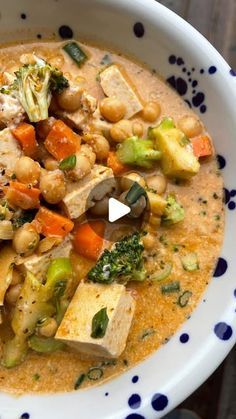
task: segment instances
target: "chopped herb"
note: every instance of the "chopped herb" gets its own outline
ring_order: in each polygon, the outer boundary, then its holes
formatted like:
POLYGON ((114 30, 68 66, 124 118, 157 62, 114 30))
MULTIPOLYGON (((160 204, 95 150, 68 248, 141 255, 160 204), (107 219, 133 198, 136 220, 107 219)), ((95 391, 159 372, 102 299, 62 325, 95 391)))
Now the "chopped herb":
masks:
POLYGON ((215 199, 219 199, 219 197, 217 193, 213 193, 213 198, 215 199))
POLYGON ((221 217, 219 214, 215 214, 217 215, 214 215, 214 219, 217 221, 218 221, 222 218, 221 217))
POLYGON ((161 235, 159 239, 159 240, 164 246, 168 246, 168 242, 165 235, 161 235))
POLYGON ((145 329, 140 337, 140 340, 144 340, 148 337, 156 333, 156 331, 152 328, 148 329, 145 329))
POLYGON ((202 201, 203 204, 207 204, 209 202, 205 199, 203 200, 202 201))
POLYGON ((38 381, 40 379, 40 375, 37 373, 36 372, 33 376, 33 380, 36 381, 38 381))
POLYGON ((92 320, 92 328, 91 337, 96 339, 104 337, 105 335, 109 320, 109 318, 107 314, 107 308, 103 308, 95 314, 92 320))
POLYGON ((167 284, 162 286, 161 289, 162 294, 165 294, 172 293, 176 292, 180 290, 180 285, 179 281, 175 281, 171 282, 167 284))
POLYGON ((11 176, 11 179, 14 180, 16 179, 16 174, 14 172, 11 176))
POLYGON ((195 271, 199 269, 199 264, 197 254, 194 252, 187 254, 181 258, 182 265, 185 271, 191 272, 195 271))
POLYGON ((13 218, 12 220, 13 228, 16 229, 17 229, 23 225, 23 224, 32 222, 32 221, 35 217, 35 211, 23 211, 21 216, 20 216, 17 218, 13 218))
POLYGON ((84 380, 85 380, 86 376, 83 372, 77 379, 74 385, 74 389, 76 390, 80 387, 84 380))
POLYGON ((67 157, 60 162, 59 167, 60 169, 65 171, 67 170, 71 170, 75 168, 76 164, 76 155, 71 155, 67 157))
POLYGON ((190 141, 186 135, 185 135, 180 139, 179 144, 183 147, 184 147, 189 144, 190 144, 190 141))
POLYGON ((112 59, 110 55, 111 54, 105 54, 101 60, 100 63, 102 65, 107 65, 112 63, 112 59))
POLYGON ((97 367, 93 367, 91 368, 90 368, 87 374, 88 379, 93 381, 97 381, 99 379, 103 376, 103 370, 101 368, 97 367))
POLYGON ((199 215, 206 216, 207 214, 207 212, 205 211, 201 211, 199 214, 199 215))
POLYGON ((99 366, 99 367, 114 366, 117 364, 117 360, 113 359, 109 360, 106 360, 101 362, 99 366))
POLYGON ((178 252, 181 246, 182 245, 174 244, 172 248, 173 252, 178 252))
POLYGON ((124 359, 123 362, 124 365, 127 366, 129 365, 129 363, 127 359, 124 359))
POLYGON ((192 292, 187 290, 188 291, 183 292, 178 299, 177 303, 181 308, 186 307, 192 295, 192 292))

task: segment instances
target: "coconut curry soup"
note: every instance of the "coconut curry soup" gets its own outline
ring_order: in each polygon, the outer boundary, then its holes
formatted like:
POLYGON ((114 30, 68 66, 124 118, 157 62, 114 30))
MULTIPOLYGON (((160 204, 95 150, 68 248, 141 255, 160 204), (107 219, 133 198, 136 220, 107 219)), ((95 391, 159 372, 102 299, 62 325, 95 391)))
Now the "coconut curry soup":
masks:
POLYGON ((168 341, 194 308, 211 277, 222 241, 224 221, 222 202, 222 179, 219 174, 212 139, 201 121, 163 81, 147 69, 121 55, 73 41, 63 43, 53 42, 10 46, 0 50, 1 73, 0 110, 0 240, 0 302, 1 308, 0 343, 0 390, 17 393, 69 391, 101 382, 131 367, 168 341), (108 209, 112 198, 124 204, 130 212, 115 223, 109 222, 108 209))

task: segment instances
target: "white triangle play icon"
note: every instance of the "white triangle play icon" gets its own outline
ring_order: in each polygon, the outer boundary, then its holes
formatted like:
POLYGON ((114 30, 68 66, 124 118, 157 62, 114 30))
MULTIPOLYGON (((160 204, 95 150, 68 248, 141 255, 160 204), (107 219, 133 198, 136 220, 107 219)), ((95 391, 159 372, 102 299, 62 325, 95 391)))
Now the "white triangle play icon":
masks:
POLYGON ((113 198, 109 198, 108 212, 108 216, 109 222, 114 222, 126 215, 131 211, 130 207, 113 198))

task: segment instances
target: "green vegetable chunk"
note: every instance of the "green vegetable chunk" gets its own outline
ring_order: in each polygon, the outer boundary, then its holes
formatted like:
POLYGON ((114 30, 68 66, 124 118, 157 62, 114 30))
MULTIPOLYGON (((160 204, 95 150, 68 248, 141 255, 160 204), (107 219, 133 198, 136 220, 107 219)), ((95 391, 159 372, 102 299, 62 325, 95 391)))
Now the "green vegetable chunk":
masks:
POLYGON ((111 251, 105 249, 95 266, 88 272, 88 279, 94 282, 109 284, 119 278, 124 282, 131 280, 143 281, 146 276, 146 271, 144 267, 143 252, 144 248, 141 242, 141 234, 136 232, 134 234, 124 237, 121 241, 117 242, 111 251))
POLYGON ((174 194, 169 194, 167 197, 167 204, 165 209, 164 214, 162 217, 162 223, 165 225, 170 225, 178 223, 183 220, 185 216, 185 212, 183 207, 182 206, 182 205, 177 202, 174 194))
POLYGON ((87 377, 89 380, 96 381, 102 377, 103 376, 103 372, 102 368, 98 367, 93 367, 91 368, 90 368, 87 374, 87 377))
POLYGON ((154 145, 152 140, 145 140, 140 138, 136 136, 134 136, 127 139, 122 143, 118 147, 116 153, 119 160, 124 164, 133 165, 149 169, 153 168, 155 164, 161 157, 160 151, 154 149, 154 145))
POLYGON ((51 100, 52 92, 60 93, 69 86, 68 80, 63 75, 61 71, 53 67, 43 60, 38 58, 36 63, 22 66, 16 73, 16 79, 10 88, 12 94, 19 99, 31 122, 37 122, 48 118, 48 110, 51 100))
POLYGON ((175 127, 173 120, 170 118, 165 118, 158 127, 149 129, 149 134, 150 138, 156 141, 157 148, 161 153, 161 164, 163 172, 166 176, 184 179, 188 179, 197 174, 200 168, 200 164, 189 146, 189 144, 183 132, 175 127))
POLYGON ((186 307, 192 295, 192 292, 187 290, 187 292, 186 290, 183 294, 182 293, 178 299, 177 304, 182 308, 186 307))
POLYGON ((107 308, 103 308, 95 314, 92 320, 92 328, 91 337, 97 339, 97 338, 101 338, 105 336, 106 330, 109 322, 109 318, 107 314, 107 308))
POLYGON ((65 348, 65 344, 53 338, 45 338, 34 335, 29 338, 28 343, 30 348, 37 352, 42 353, 50 353, 54 352, 58 350, 62 350, 65 348))
POLYGON ((47 278, 46 283, 44 287, 44 291, 47 299, 52 299, 56 307, 56 319, 59 325, 69 304, 67 292, 68 285, 72 276, 72 266, 69 258, 65 258, 61 257, 53 260, 49 266, 47 273, 47 278))
POLYGON ((76 165, 76 155, 71 155, 67 157, 60 162, 59 167, 60 169, 65 171, 68 170, 73 170, 76 165))
POLYGON ((181 258, 182 265, 184 269, 185 270, 191 272, 195 271, 199 269, 199 264, 197 254, 194 252, 187 254, 181 258))
POLYGON ((164 268, 163 270, 156 274, 156 273, 150 276, 150 280, 155 282, 159 282, 167 278, 168 278, 172 271, 173 265, 172 263, 167 263, 164 268))
POLYGON ((132 205, 136 203, 141 196, 147 196, 145 189, 142 187, 136 182, 134 182, 125 197, 125 201, 126 201, 128 205, 132 205))
POLYGON ((86 54, 77 43, 73 41, 74 42, 70 42, 63 46, 63 49, 72 59, 80 68, 88 58, 88 56, 86 54))
POLYGON ((54 306, 46 301, 43 294, 43 285, 29 272, 28 272, 14 310, 11 324, 15 335, 15 337, 4 345, 2 364, 9 368, 18 365, 23 361, 26 354, 28 345, 27 342, 28 337, 34 333, 38 321, 43 318, 50 317, 55 311, 54 306))
POLYGON ((7 368, 12 368, 22 363, 24 360, 26 356, 28 349, 28 345, 26 340, 24 336, 18 337, 20 336, 16 336, 11 340, 9 341, 4 345, 3 350, 2 365, 7 368))
POLYGON ((162 286, 161 289, 162 294, 165 294, 177 292, 180 290, 180 285, 179 281, 174 281, 172 282, 171 282, 167 284, 162 286))

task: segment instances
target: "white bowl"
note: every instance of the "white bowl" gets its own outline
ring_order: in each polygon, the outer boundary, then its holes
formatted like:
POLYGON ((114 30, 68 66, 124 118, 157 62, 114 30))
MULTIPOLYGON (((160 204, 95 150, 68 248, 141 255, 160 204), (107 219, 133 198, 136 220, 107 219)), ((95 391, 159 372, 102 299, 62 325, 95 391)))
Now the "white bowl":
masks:
MULTIPOLYGON (((122 52, 128 53, 147 63, 151 69, 156 69, 164 78, 172 80, 184 99, 192 103, 213 136, 217 151, 221 156, 220 161, 227 191, 226 224, 224 243, 216 273, 197 308, 169 342, 143 362, 117 378, 97 387, 70 393, 44 396, 29 395, 16 398, 0 393, 0 414, 2 419, 18 419, 24 412, 23 418, 42 419, 50 419, 54 416, 58 419, 99 419, 114 418, 125 419, 160 418, 172 409, 198 387, 214 370, 222 361, 235 343, 236 309, 236 259, 234 253, 233 233, 236 229, 236 218, 234 213, 236 198, 236 183, 235 176, 236 158, 235 143, 236 121, 235 114, 236 92, 236 75, 212 46, 194 29, 179 17, 153 0, 47 0, 33 1, 29 0, 7 1, 1 0, 1 41, 35 39, 39 33, 44 38, 56 34, 62 25, 67 25, 72 29, 75 38, 85 38, 97 41, 113 46, 122 52), (136 380, 132 381, 133 376, 137 376, 136 380)), ((59 33, 72 36, 71 31, 65 27, 59 33)))

